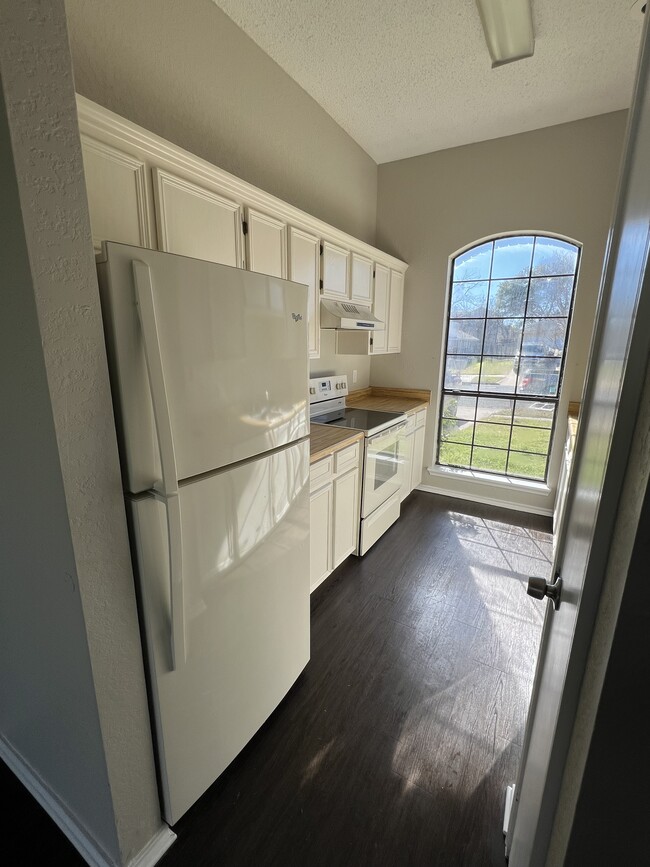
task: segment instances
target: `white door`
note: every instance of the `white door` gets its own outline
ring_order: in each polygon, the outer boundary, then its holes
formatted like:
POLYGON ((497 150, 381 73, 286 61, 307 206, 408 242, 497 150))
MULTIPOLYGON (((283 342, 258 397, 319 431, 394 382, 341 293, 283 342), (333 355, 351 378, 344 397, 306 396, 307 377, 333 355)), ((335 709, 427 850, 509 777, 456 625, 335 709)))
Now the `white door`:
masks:
POLYGON ((310 586, 313 591, 332 570, 332 545, 333 527, 332 523, 333 511, 333 486, 331 482, 311 495, 310 502, 310 586))
POLYGON ((303 230, 290 226, 289 233, 289 279, 308 286, 308 341, 309 357, 318 358, 320 354, 320 301, 319 278, 320 256, 319 250, 320 244, 320 239, 303 230))
POLYGON ((268 275, 283 278, 287 278, 287 226, 285 222, 249 207, 246 211, 247 217, 247 262, 249 270, 268 275))
POLYGON ((146 164, 140 159, 89 137, 81 136, 85 180, 91 223, 93 244, 96 251, 100 250, 102 241, 111 240, 146 247, 154 247, 149 203, 151 194, 148 183, 146 164))
POLYGON ((356 465, 352 470, 336 479, 333 484, 334 490, 333 513, 333 558, 332 567, 336 568, 344 559, 356 549, 358 543, 359 523, 359 469, 356 465))
POLYGON ((350 276, 351 284, 351 299, 366 305, 371 305, 372 301, 372 278, 373 264, 371 260, 359 254, 353 252, 351 255, 351 272, 350 276))
POLYGON ((109 338, 107 342, 114 394, 119 404, 118 422, 127 472, 127 489, 134 492, 150 489, 161 477, 155 419, 168 419, 176 467, 170 475, 186 479, 275 448, 309 434, 307 391, 307 295, 305 286, 204 261, 108 243, 107 262, 98 266, 103 308, 109 338), (152 395, 148 370, 157 364, 162 387, 152 395), (135 285, 132 262, 143 262, 139 280, 135 285))
POLYGON ((397 353, 401 351, 402 318, 403 312, 404 276, 401 272, 390 270, 390 277, 389 310, 388 319, 387 352, 392 353, 397 353))
POLYGON ((350 252, 324 240, 322 258, 322 293, 324 297, 330 297, 339 300, 349 297, 349 266, 350 252))
POLYGON ((239 204, 221 195, 163 170, 154 168, 153 172, 159 242, 159 248, 164 251, 207 260, 235 267, 243 267, 242 222, 242 211, 239 204))
POLYGON ((545 864, 561 782, 611 541, 615 517, 650 349, 650 287, 647 283, 647 261, 650 238, 650 174, 647 169, 647 156, 650 146, 649 52, 645 41, 641 59, 637 91, 632 110, 618 200, 603 277, 600 302, 576 446, 575 465, 569 488, 567 507, 557 549, 556 566, 563 580, 560 608, 555 612, 550 601, 544 602, 547 608, 520 773, 506 842, 510 849, 509 867, 537 867, 545 864))
POLYGON ((375 315, 383 324, 382 328, 373 331, 371 336, 372 340, 372 354, 383 354, 387 351, 388 329, 389 303, 389 269, 375 262, 374 293, 374 298, 373 311, 375 315))
POLYGON ((309 660, 309 449, 307 441, 179 487, 182 549, 182 600, 186 653, 172 665, 170 624, 173 619, 168 560, 170 552, 164 503, 147 496, 130 500, 138 564, 138 575, 147 649, 165 819, 173 825, 232 761, 277 706, 309 660))

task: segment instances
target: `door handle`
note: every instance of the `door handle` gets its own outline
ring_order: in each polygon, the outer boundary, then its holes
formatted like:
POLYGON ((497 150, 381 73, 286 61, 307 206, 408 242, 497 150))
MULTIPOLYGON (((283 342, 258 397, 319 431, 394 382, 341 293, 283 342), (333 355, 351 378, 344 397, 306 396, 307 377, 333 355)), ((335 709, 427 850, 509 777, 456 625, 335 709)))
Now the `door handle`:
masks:
POLYGON ((539 577, 528 577, 527 594, 532 597, 538 599, 543 599, 547 597, 553 601, 554 609, 558 610, 561 601, 562 579, 559 575, 556 575, 554 583, 548 582, 543 578, 539 577))

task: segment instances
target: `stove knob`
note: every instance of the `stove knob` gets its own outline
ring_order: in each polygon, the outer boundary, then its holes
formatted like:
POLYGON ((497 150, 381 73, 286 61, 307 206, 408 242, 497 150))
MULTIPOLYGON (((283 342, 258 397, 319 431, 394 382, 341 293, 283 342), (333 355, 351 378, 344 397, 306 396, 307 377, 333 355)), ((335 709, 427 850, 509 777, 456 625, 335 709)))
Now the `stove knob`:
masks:
POLYGON ((310 387, 309 392, 310 394, 314 394, 316 393, 316 389, 314 387, 310 387))

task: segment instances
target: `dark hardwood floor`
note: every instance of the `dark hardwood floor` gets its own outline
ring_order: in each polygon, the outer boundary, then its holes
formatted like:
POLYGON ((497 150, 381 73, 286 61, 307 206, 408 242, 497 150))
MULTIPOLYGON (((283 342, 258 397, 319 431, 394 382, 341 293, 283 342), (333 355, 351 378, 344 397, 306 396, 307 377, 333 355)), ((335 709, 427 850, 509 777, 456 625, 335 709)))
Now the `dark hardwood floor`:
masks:
MULTIPOLYGON (((337 867, 399 865, 490 867, 505 864, 501 828, 506 784, 515 780, 544 609, 525 594, 525 575, 550 575, 552 544, 549 520, 416 492, 402 505, 402 517, 362 560, 351 557, 312 595, 312 651, 310 663, 277 711, 227 770, 174 828, 179 838, 160 863, 162 867, 337 867)), ((67 843, 44 815, 28 819, 39 808, 19 792, 20 815, 38 829, 39 845, 51 837, 59 848, 67 843)), ((70 846, 68 859, 56 863, 82 864, 70 846)))

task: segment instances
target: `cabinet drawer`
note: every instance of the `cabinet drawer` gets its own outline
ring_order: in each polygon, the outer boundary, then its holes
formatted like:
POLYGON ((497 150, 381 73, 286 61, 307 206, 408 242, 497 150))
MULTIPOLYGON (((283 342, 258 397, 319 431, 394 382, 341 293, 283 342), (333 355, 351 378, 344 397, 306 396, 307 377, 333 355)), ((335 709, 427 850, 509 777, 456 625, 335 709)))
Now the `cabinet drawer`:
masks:
POLYGON ((336 452, 334 456, 334 471, 337 475, 346 471, 354 467, 358 466, 359 459, 360 443, 356 441, 353 445, 336 452))
POLYGON ((333 470, 333 461, 332 456, 329 456, 313 464, 310 468, 310 489, 313 491, 320 486, 332 478, 333 470))
POLYGON ((415 428, 425 426, 426 422, 427 410, 423 409, 418 411, 415 416, 415 428))

